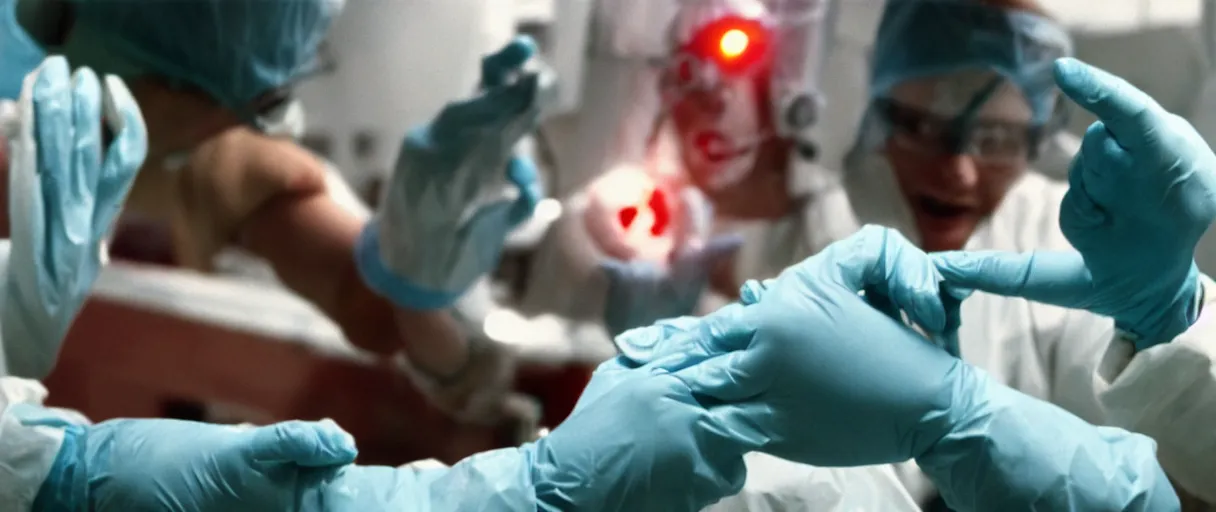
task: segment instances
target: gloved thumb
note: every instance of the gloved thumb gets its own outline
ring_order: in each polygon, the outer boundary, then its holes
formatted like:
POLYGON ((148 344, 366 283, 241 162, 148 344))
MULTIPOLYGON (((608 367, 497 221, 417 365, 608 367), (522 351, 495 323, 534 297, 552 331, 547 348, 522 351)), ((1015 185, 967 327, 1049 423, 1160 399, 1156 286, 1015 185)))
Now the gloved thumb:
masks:
POLYGON ((512 158, 508 164, 507 175, 509 181, 519 188, 519 196, 508 213, 508 225, 513 228, 531 218, 543 195, 538 179, 538 174, 535 166, 530 159, 516 156, 512 158))
POLYGON ((1056 61, 1054 69, 1055 78, 1060 89, 1074 102, 1097 117, 1123 148, 1133 149, 1144 143, 1144 136, 1155 131, 1153 126, 1157 113, 1162 111, 1161 107, 1148 95, 1121 78, 1072 58, 1063 58, 1056 61))
POLYGON ((353 437, 331 420, 326 419, 319 422, 292 421, 256 428, 247 450, 250 461, 278 463, 292 463, 305 467, 319 467, 343 465, 353 463, 358 453, 353 437))
POLYGON ((934 264, 949 286, 972 289, 1004 296, 1011 296, 1063 307, 1083 309, 1092 295, 1092 277, 1081 255, 1070 251, 1035 251, 1027 253, 1019 253, 1000 251, 955 251, 931 254, 934 264))
POLYGON ((687 366, 672 373, 677 378, 686 384, 694 394, 713 399, 709 403, 717 402, 726 404, 740 402, 758 395, 767 389, 770 383, 770 377, 762 372, 753 373, 748 360, 753 355, 745 350, 719 354, 687 366))

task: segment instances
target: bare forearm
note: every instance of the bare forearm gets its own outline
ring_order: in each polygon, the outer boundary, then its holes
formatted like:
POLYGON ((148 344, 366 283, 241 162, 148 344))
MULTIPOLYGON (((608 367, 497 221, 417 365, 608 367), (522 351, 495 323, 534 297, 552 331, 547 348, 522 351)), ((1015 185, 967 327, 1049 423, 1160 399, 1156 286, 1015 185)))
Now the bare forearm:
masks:
POLYGON ((363 223, 322 193, 305 196, 286 196, 271 201, 254 213, 242 226, 240 239, 242 246, 269 261, 282 281, 289 287, 319 307, 341 327, 352 344, 377 354, 390 355, 404 349, 411 360, 430 372, 442 375, 456 371, 464 361, 466 345, 453 319, 442 311, 409 311, 395 306, 365 286, 355 267, 352 250, 363 223))

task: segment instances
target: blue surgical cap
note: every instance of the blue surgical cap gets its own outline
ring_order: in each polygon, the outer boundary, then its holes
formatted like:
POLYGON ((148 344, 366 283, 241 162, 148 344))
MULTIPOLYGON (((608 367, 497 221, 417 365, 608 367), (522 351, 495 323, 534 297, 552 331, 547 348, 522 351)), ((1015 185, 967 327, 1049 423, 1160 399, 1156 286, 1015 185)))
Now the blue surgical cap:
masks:
POLYGON ((240 110, 265 93, 290 85, 318 67, 318 50, 333 20, 342 9, 342 0, 75 0, 75 23, 64 51, 69 57, 108 72, 123 75, 153 75, 199 88, 227 107, 240 110))
POLYGON ((42 49, 18 23, 16 12, 16 0, 0 0, 0 99, 16 100, 20 94, 24 77, 40 65, 45 56, 42 49))
POLYGON ((908 80, 942 75, 965 69, 987 69, 1000 73, 1019 87, 1028 99, 1036 121, 1042 123, 1050 119, 1055 108, 1056 98, 1052 66, 1057 58, 1073 55, 1071 39, 1061 26, 1048 18, 1029 12, 984 5, 971 0, 890 0, 885 9, 874 44, 871 81, 871 97, 886 97, 895 86, 908 80))

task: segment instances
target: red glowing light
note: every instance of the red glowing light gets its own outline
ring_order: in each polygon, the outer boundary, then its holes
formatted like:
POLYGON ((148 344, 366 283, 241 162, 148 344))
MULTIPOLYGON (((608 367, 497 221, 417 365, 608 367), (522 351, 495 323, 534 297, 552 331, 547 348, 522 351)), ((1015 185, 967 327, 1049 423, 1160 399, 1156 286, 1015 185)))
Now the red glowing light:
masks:
POLYGON ((732 60, 745 54, 750 44, 750 36, 744 31, 737 28, 733 28, 727 30, 721 37, 719 41, 719 53, 725 59, 732 60))

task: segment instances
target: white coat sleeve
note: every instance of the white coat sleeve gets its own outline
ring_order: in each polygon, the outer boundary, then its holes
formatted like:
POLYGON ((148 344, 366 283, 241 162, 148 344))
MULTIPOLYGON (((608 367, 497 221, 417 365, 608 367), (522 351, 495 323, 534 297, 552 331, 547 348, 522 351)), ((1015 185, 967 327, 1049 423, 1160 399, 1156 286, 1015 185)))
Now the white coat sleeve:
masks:
POLYGON ((63 441, 63 430, 54 427, 24 425, 14 409, 24 407, 42 410, 41 405, 47 394, 46 390, 39 382, 13 377, 0 377, 0 509, 21 512, 30 510, 41 486, 51 468, 63 441))
POLYGON ((1202 307, 1198 321, 1171 342, 1135 353, 1131 344, 1118 336, 1110 319, 1079 311, 1071 311, 1054 343, 1040 344, 1051 348, 1044 354, 1052 375, 1052 401, 1092 422, 1114 426, 1147 435, 1158 443, 1158 458, 1169 476, 1186 491, 1210 503, 1216 503, 1216 282, 1201 273, 1202 307))

